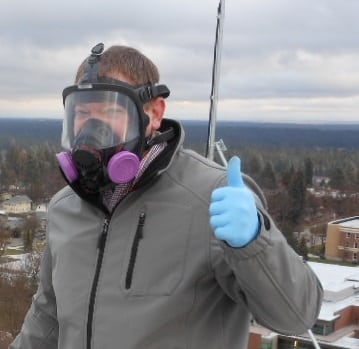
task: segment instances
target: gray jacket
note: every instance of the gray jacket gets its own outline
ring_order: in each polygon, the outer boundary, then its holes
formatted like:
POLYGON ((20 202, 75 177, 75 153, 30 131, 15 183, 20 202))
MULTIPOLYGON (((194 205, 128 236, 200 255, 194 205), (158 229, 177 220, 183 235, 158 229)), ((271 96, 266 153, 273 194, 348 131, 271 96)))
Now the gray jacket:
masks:
POLYGON ((289 246, 258 199, 258 210, 261 221, 261 230, 257 239, 244 248, 231 248, 225 243, 216 239, 210 226, 208 209, 212 190, 226 183, 226 170, 191 151, 182 150, 183 133, 174 122, 177 136, 172 155, 151 179, 128 195, 110 215, 81 198, 68 186, 53 197, 49 208, 48 241, 42 264, 39 288, 24 322, 23 329, 9 349, 182 349, 215 349, 246 348, 251 314, 258 323, 284 334, 301 334, 314 325, 321 304, 322 288, 314 273, 289 246))

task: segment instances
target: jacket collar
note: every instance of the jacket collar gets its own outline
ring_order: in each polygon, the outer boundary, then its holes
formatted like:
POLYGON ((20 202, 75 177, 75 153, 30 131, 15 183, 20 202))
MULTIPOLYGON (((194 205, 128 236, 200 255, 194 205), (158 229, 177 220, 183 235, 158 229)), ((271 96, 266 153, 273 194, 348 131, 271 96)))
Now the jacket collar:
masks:
POLYGON ((167 142, 167 145, 163 152, 155 159, 151 163, 135 186, 134 189, 141 187, 151 181, 154 177, 158 176, 169 168, 171 165, 175 156, 183 145, 184 139, 184 131, 182 125, 177 121, 170 119, 163 119, 161 126, 159 130, 162 133, 167 131, 172 128, 174 134, 172 138, 167 142))

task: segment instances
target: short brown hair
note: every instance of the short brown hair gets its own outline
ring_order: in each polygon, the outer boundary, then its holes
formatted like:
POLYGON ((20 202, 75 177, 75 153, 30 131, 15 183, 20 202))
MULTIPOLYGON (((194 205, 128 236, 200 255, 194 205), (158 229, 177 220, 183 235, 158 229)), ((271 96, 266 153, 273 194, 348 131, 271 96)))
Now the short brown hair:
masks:
MULTIPOLYGON (((99 76, 107 76, 111 74, 121 73, 130 79, 136 88, 150 82, 154 84, 159 82, 159 73, 155 64, 147 57, 135 48, 116 45, 117 46, 112 46, 105 51, 101 57, 99 71, 99 76)), ((78 69, 75 81, 77 83, 83 77, 85 68, 87 63, 87 58, 78 69)))

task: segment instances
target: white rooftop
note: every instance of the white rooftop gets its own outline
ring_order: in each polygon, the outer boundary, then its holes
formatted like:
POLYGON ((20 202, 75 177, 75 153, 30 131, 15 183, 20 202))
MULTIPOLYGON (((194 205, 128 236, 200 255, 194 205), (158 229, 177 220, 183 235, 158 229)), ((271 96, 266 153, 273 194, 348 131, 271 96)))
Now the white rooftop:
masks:
POLYGON ((353 228, 358 229, 359 227, 359 217, 357 216, 353 217, 347 218, 346 219, 342 219, 330 222, 330 224, 336 224, 342 227, 347 228, 353 228))
POLYGON ((353 220, 341 223, 339 225, 343 227, 352 228, 359 228, 359 219, 353 219, 353 220))
POLYGON ((350 267, 330 264, 311 262, 307 262, 319 279, 324 289, 324 298, 318 320, 331 321, 338 317, 337 312, 349 306, 354 305, 359 306, 359 267, 357 266, 350 267))

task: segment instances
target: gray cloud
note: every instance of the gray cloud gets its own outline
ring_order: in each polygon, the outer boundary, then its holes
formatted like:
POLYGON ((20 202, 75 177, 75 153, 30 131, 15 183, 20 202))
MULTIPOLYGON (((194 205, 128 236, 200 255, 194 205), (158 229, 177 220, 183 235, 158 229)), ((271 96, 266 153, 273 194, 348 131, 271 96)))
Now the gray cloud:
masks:
MULTIPOLYGON (((0 109, 2 100, 25 100, 60 97, 62 88, 71 83, 78 65, 89 52, 90 48, 99 41, 104 41, 107 46, 118 43, 137 47, 154 60, 161 70, 162 81, 168 84, 172 91, 171 100, 175 102, 190 101, 205 103, 209 99, 217 6, 218 0, 176 1, 154 0, 150 2, 116 0, 109 0, 100 5, 96 2, 64 0, 60 2, 41 0, 22 2, 18 0, 3 0, 0 15, 0 71, 2 83, 0 87, 0 109)), ((300 98, 304 101, 309 98, 354 97, 359 96, 359 75, 357 71, 359 22, 356 17, 359 12, 359 2, 355 0, 275 0, 271 1, 255 0, 226 0, 226 6, 220 88, 220 97, 224 99, 243 99, 300 98)))

